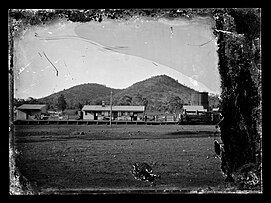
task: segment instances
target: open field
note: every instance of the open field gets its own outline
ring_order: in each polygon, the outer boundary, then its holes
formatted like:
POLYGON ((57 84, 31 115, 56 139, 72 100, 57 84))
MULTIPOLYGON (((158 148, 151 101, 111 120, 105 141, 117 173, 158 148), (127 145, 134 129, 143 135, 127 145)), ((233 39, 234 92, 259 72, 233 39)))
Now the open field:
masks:
POLYGON ((127 126, 113 125, 111 129, 110 126, 79 126, 75 125, 63 126, 54 125, 46 126, 21 125, 15 127, 15 139, 16 147, 20 153, 17 164, 23 175, 29 180, 36 185, 39 191, 43 192, 58 189, 64 189, 97 190, 101 189, 106 190, 162 190, 166 189, 171 190, 192 190, 200 188, 204 189, 213 190, 224 187, 224 178, 220 170, 221 160, 215 157, 215 153, 213 149, 213 144, 214 138, 220 139, 215 132, 215 127, 210 125, 192 125, 138 126, 127 126), (135 180, 131 173, 132 164, 136 162, 156 163, 153 167, 153 173, 161 175, 161 179, 156 179, 153 186, 148 182, 135 180))

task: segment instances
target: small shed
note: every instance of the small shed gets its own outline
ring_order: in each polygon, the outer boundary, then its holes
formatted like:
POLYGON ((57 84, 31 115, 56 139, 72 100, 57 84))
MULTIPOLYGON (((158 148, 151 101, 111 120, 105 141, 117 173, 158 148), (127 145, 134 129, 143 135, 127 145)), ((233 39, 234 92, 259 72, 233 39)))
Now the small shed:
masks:
POLYGON ((40 119, 40 117, 42 113, 46 113, 47 109, 46 105, 44 104, 23 104, 17 108, 17 117, 16 115, 17 120, 34 119, 40 119))

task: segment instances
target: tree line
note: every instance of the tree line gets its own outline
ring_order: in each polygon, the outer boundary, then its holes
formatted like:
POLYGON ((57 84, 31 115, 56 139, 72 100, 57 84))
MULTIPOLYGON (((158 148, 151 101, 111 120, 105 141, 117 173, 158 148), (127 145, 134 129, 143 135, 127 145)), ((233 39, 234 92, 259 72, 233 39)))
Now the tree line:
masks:
MULTIPOLYGON (((175 113, 179 112, 186 103, 184 101, 180 96, 174 95, 167 95, 165 101, 157 98, 147 98, 138 93, 134 96, 130 95, 125 95, 119 98, 115 98, 115 100, 113 95, 113 100, 112 105, 127 106, 144 106, 147 111, 155 111, 164 112, 175 113)), ((106 105, 110 105, 110 97, 102 98, 97 98, 91 101, 84 101, 73 103, 68 101, 62 93, 56 99, 52 100, 45 101, 30 97, 26 99, 14 98, 14 106, 18 107, 23 104, 46 104, 48 109, 53 110, 60 110, 64 111, 66 109, 78 109, 78 110, 82 109, 84 105, 101 105, 104 100, 106 105)), ((215 108, 219 107, 219 101, 218 96, 209 96, 209 105, 211 108, 215 108)))

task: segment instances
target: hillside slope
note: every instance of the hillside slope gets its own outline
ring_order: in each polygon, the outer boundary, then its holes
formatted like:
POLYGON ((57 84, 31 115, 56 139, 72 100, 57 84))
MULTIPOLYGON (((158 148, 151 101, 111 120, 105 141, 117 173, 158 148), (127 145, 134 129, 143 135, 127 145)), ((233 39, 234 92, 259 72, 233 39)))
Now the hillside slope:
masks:
POLYGON ((72 87, 66 90, 61 91, 48 96, 43 98, 40 98, 39 101, 40 102, 46 103, 50 105, 55 105, 57 101, 57 98, 62 94, 63 94, 66 100, 68 109, 69 108, 77 108, 81 105, 88 104, 97 104, 99 103, 107 97, 109 101, 111 89, 113 94, 115 94, 120 91, 122 90, 118 89, 112 89, 103 85, 98 84, 94 83, 89 83, 87 84, 83 84, 72 87))
POLYGON ((131 97, 131 104, 138 105, 142 105, 142 100, 145 98, 148 102, 147 109, 152 110, 158 110, 168 105, 170 100, 175 97, 179 97, 182 101, 182 103, 186 104, 190 103, 191 93, 196 92, 196 91, 179 83, 172 78, 166 75, 158 75, 160 76, 155 76, 145 80, 138 82, 127 88, 115 94, 113 100, 115 104, 123 102, 123 98, 128 97, 128 102, 131 97))
POLYGON ((189 104, 191 99, 191 93, 198 92, 180 83, 176 80, 166 75, 158 75, 144 80, 136 83, 127 88, 123 89, 112 89, 103 85, 92 83, 84 84, 75 86, 66 90, 61 91, 40 99, 38 101, 41 103, 45 103, 49 105, 49 108, 55 106, 57 102, 57 98, 62 94, 63 94, 67 102, 67 108, 73 109, 75 108, 79 108, 86 104, 94 104, 99 105, 104 100, 106 104, 110 104, 110 95, 111 89, 113 94, 113 105, 145 105, 147 110, 154 111, 166 111, 170 109, 172 105, 189 104))

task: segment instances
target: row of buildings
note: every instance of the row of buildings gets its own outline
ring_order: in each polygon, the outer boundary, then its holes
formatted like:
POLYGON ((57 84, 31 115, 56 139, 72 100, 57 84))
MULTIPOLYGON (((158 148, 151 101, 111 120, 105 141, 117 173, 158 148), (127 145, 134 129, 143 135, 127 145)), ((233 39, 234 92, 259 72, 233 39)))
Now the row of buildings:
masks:
MULTIPOLYGON (((15 109, 15 116, 17 120, 28 120, 28 119, 32 120, 37 119, 37 120, 44 119, 48 117, 48 115, 52 115, 52 117, 59 113, 60 116, 60 112, 48 112, 46 108, 46 105, 40 104, 24 104, 15 109)), ((86 120, 109 120, 110 118, 111 106, 109 105, 85 105, 80 112, 79 115, 80 118, 86 120)), ((145 106, 112 106, 112 119, 114 120, 116 119, 121 120, 119 119, 128 120, 139 120, 140 116, 142 116, 145 111, 145 106)))
MULTIPOLYGON (((112 120, 129 120, 133 121, 138 120, 145 120, 146 118, 145 110, 145 106, 113 106, 103 104, 101 105, 85 105, 79 112, 79 118, 85 120, 110 120, 110 113, 112 110, 112 120)), ((207 91, 202 93, 196 93, 191 96, 191 105, 184 105, 182 110, 178 115, 173 118, 174 120, 179 119, 184 116, 191 115, 196 115, 203 114, 209 111, 208 95, 207 91)), ((46 110, 46 105, 38 104, 23 104, 17 108, 15 112, 16 114, 15 116, 17 120, 34 119, 38 120, 48 118, 48 114, 52 113, 46 110)))

